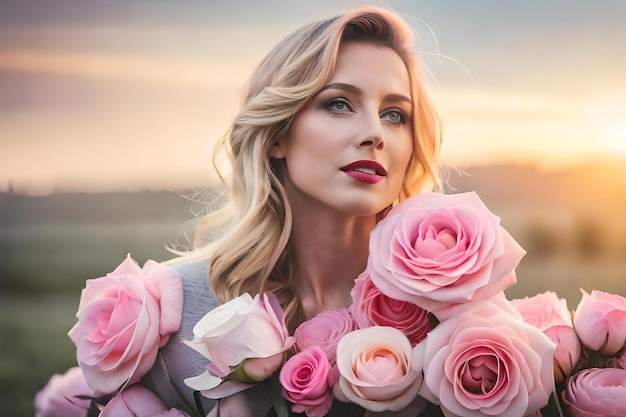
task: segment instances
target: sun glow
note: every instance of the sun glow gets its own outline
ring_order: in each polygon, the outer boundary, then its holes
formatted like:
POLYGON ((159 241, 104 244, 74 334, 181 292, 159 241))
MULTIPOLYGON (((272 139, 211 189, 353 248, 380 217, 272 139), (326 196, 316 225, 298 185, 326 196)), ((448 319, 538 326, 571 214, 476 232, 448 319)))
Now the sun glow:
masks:
POLYGON ((615 152, 621 156, 626 156, 626 121, 620 125, 616 125, 608 127, 604 135, 600 140, 603 146, 606 147, 607 151, 611 153, 615 152))
POLYGON ((601 153, 607 154, 611 156, 626 156, 626 117, 623 111, 626 106, 626 101, 620 97, 619 98, 609 96, 602 99, 598 98, 587 103, 586 110, 581 116, 586 120, 585 133, 588 138, 589 143, 597 149, 601 153))

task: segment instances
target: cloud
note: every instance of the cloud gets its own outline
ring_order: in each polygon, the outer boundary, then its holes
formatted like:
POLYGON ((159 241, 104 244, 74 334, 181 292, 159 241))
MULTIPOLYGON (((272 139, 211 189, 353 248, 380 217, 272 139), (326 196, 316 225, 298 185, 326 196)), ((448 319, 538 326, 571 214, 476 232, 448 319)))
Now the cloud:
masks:
POLYGON ((22 49, 0 51, 0 70, 17 72, 34 73, 44 73, 57 75, 103 79, 138 81, 152 83, 164 83, 185 86, 200 86, 209 87, 222 86, 226 83, 233 82, 240 84, 250 73, 250 69, 222 62, 212 62, 174 57, 129 55, 119 54, 90 53, 50 52, 22 49))
POLYGON ((0 24, 39 24, 52 21, 63 25, 79 22, 89 25, 106 24, 135 26, 140 25, 155 25, 172 24, 185 27, 192 26, 201 27, 206 25, 225 24, 252 24, 258 26, 264 25, 271 26, 289 19, 309 20, 313 17, 325 16, 337 10, 373 2, 369 0, 332 0, 302 1, 266 0, 262 1, 248 0, 168 1, 137 0, 131 1, 87 1, 65 0, 44 1, 22 0, 3 0, 0 4, 0 24))

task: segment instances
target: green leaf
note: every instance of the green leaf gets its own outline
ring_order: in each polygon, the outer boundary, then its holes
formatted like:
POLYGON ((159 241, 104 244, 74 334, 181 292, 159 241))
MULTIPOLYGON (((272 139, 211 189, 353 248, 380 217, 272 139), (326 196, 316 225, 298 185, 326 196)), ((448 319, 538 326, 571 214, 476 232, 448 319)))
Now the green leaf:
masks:
POLYGON ((280 394, 281 388, 280 383, 278 379, 278 374, 274 374, 273 376, 269 378, 266 382, 266 391, 270 401, 276 413, 276 417, 289 417, 288 405, 286 399, 280 394))
POLYGON ((205 417, 206 413, 204 410, 201 398, 201 394, 200 391, 194 391, 194 398, 195 404, 198 410, 203 417, 204 415, 205 417))
POLYGON ((96 401, 92 399, 92 402, 91 400, 90 405, 87 411, 86 417, 98 417, 100 413, 100 410, 96 401))

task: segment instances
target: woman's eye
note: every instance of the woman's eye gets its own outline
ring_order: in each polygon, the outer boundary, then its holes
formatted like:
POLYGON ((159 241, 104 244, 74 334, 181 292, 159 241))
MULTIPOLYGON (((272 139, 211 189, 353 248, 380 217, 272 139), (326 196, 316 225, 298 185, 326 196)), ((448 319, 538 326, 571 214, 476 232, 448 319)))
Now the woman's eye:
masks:
POLYGON ((349 104, 346 99, 340 97, 336 97, 331 99, 326 102, 326 108, 329 110, 341 112, 346 111, 351 111, 351 108, 349 104))
POLYGON ((382 116, 391 122, 397 124, 402 124, 407 123, 408 119, 404 114, 404 113, 397 110, 391 110, 382 116))

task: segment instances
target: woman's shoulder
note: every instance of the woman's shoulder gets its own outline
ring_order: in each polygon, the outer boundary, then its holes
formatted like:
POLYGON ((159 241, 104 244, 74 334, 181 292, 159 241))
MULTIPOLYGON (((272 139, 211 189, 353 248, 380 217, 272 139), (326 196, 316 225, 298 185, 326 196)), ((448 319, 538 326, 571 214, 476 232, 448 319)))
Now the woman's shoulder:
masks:
POLYGON ((170 336, 169 342, 159 350, 157 359, 153 367, 144 379, 144 384, 148 385, 168 406, 180 409, 189 413, 195 410, 195 401, 193 391, 184 384, 184 379, 204 373, 208 360, 186 345, 183 341, 193 339, 193 326, 207 313, 219 305, 209 286, 209 273, 208 262, 192 262, 168 265, 179 274, 183 283, 184 298, 182 315, 179 330, 170 336))
POLYGON ((204 261, 197 261, 195 262, 173 264, 169 266, 178 273, 182 277, 184 296, 183 309, 183 313, 181 321, 181 326, 176 336, 189 340, 193 337, 193 326, 208 312, 216 308, 219 304, 209 286, 209 273, 208 262, 204 261))
POLYGON ((185 286, 191 286, 203 291, 209 290, 208 283, 209 270, 208 261, 192 261, 194 262, 176 263, 170 264, 169 267, 175 270, 182 278, 185 286))
POLYGON ((190 280, 208 277, 208 261, 192 261, 194 262, 189 262, 173 263, 168 266, 177 271, 185 279, 190 279, 190 280))

